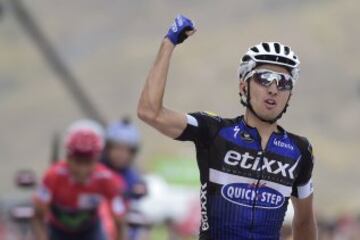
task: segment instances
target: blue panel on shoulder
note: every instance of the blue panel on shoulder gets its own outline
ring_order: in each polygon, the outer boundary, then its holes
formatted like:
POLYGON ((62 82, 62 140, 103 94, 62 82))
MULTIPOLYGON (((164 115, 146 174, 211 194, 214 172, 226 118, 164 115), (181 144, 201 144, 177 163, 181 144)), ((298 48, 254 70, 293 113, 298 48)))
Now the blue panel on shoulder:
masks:
POLYGON ((297 160, 301 154, 301 153, 299 149, 294 143, 289 136, 285 133, 286 134, 272 134, 269 140, 268 146, 267 147, 267 151, 283 156, 285 156, 292 159, 297 160))
POLYGON ((234 144, 239 146, 256 150, 259 150, 260 147, 258 137, 253 134, 252 134, 241 125, 243 124, 238 124, 240 125, 235 125, 230 127, 226 127, 220 130, 219 135, 226 140, 234 144))

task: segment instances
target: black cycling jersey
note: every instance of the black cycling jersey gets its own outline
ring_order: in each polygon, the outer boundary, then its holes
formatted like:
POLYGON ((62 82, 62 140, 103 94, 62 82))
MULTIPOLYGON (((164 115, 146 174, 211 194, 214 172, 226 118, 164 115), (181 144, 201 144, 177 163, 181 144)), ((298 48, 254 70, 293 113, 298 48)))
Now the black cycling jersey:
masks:
POLYGON ((198 112, 187 115, 187 127, 177 140, 189 140, 195 142, 197 157, 197 161, 200 172, 201 184, 201 210, 202 218, 200 230, 200 240, 242 240, 279 239, 280 231, 287 208, 289 197, 305 198, 311 195, 313 191, 311 178, 313 166, 313 158, 311 144, 304 138, 288 132, 280 127, 270 136, 266 148, 262 149, 260 136, 256 128, 252 128, 245 123, 243 116, 232 119, 226 119, 208 113, 198 112))

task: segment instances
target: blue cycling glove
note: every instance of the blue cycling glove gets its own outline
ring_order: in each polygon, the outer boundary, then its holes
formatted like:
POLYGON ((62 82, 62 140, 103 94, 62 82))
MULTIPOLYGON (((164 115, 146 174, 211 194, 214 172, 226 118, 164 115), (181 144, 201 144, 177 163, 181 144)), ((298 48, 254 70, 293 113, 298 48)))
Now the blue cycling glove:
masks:
POLYGON ((166 36, 171 42, 175 45, 182 43, 188 36, 185 31, 189 31, 194 30, 194 25, 192 21, 184 16, 180 15, 178 15, 175 19, 174 23, 171 26, 166 36))

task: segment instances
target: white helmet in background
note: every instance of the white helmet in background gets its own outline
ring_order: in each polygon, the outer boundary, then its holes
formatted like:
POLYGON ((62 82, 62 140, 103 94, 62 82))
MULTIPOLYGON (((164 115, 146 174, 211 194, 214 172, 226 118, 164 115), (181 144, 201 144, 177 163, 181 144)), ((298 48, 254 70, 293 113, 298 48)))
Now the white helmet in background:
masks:
POLYGON ((128 146, 134 149, 138 149, 138 148, 140 144, 140 134, 138 128, 134 125, 136 124, 131 123, 129 119, 128 120, 127 118, 120 121, 113 122, 107 127, 106 132, 106 140, 112 142, 119 144, 123 144, 128 146))
POLYGON ((245 76, 253 70, 257 66, 260 64, 272 64, 286 67, 289 71, 296 82, 299 76, 299 70, 300 60, 294 52, 290 47, 285 45, 278 42, 263 42, 248 49, 244 56, 242 57, 238 73, 238 77, 242 80, 244 80, 245 76))

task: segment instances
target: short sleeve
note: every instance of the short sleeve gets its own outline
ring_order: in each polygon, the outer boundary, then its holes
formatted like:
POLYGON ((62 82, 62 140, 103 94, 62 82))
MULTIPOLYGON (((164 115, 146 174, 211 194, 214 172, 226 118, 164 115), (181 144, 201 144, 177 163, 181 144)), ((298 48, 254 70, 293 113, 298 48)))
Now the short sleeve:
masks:
POLYGON ((314 165, 314 158, 313 154, 312 145, 305 138, 305 140, 300 148, 302 153, 300 161, 300 170, 298 175, 293 186, 292 195, 293 196, 298 198, 301 199, 305 198, 309 196, 313 193, 312 173, 314 165))
POLYGON ((115 216, 123 216, 126 212, 126 203, 124 197, 125 184, 121 177, 116 175, 112 174, 112 177, 106 180, 104 185, 103 186, 104 196, 108 201, 110 204, 111 210, 115 216))
POLYGON ((192 141, 196 143, 205 144, 209 143, 215 134, 216 130, 221 122, 221 118, 214 114, 207 112, 197 112, 193 113, 186 114, 187 121, 187 125, 186 127, 180 136, 176 138, 176 140, 185 141, 192 141))

